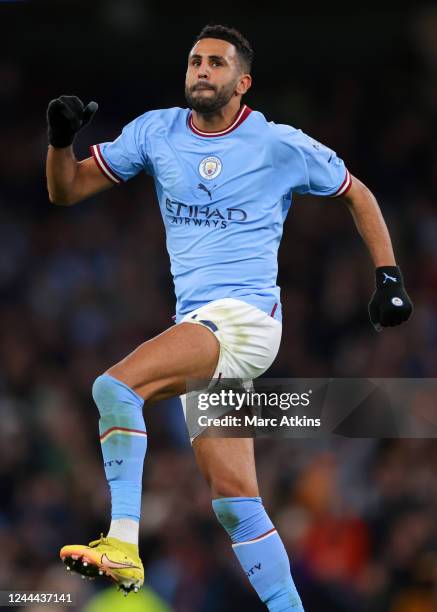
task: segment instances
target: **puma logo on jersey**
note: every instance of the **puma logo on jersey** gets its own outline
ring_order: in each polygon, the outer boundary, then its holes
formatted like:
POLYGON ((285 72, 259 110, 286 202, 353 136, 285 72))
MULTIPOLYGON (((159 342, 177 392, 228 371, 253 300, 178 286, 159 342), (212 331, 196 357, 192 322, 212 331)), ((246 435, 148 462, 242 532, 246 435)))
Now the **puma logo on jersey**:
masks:
POLYGON ((204 184, 200 183, 198 185, 198 189, 205 191, 208 195, 211 200, 212 200, 212 196, 211 192, 204 184))

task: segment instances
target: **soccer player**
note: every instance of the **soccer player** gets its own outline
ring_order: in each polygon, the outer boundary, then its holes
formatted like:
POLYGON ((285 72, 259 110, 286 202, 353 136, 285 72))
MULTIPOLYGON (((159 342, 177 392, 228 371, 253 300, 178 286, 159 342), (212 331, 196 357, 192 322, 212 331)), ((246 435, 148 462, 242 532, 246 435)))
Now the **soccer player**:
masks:
MULTIPOLYGON (((394 257, 389 234, 374 196, 362 182, 352 176, 336 153, 293 127, 268 122, 261 113, 251 109, 241 100, 251 86, 252 48, 239 31, 218 25, 203 28, 189 54, 185 90, 188 107, 149 111, 129 123, 115 141, 91 146, 92 157, 77 162, 71 146, 76 133, 90 121, 98 107, 94 101, 85 106, 76 96, 63 96, 50 102, 48 109, 48 137, 47 178, 50 201, 60 205, 71 205, 115 185, 121 185, 143 170, 153 177, 165 228, 177 300, 175 325, 143 344, 94 380, 93 395, 100 415, 99 428, 105 471, 111 492, 112 514, 108 535, 87 545, 65 545, 59 554, 70 569, 86 576, 107 574, 126 592, 140 588, 144 578, 138 543, 143 462, 148 442, 142 406, 176 395, 185 396, 187 379, 235 378, 254 379, 267 370, 278 352, 281 334, 281 309, 277 276, 277 251, 293 193, 344 198, 376 268, 376 288, 368 308, 374 327, 396 326, 410 317, 412 306, 394 257)), ((259 495, 254 461, 253 440, 245 438, 225 439, 198 437, 192 441, 195 458, 210 487, 213 510, 230 537, 235 555, 259 596, 270 611, 304 610, 292 578, 287 553, 259 495)))

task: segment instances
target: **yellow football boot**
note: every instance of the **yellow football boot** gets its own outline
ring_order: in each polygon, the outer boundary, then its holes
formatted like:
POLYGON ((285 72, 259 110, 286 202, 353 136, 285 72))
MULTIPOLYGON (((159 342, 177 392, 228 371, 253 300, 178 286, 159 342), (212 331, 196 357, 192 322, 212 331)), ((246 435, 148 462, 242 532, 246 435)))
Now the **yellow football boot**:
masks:
POLYGON ((126 595, 131 591, 137 592, 144 582, 144 570, 142 562, 138 555, 138 546, 128 543, 112 537, 103 537, 102 533, 100 539, 90 542, 88 546, 84 545, 66 545, 60 551, 60 557, 69 570, 81 574, 83 578, 93 579, 98 576, 108 576, 126 595))

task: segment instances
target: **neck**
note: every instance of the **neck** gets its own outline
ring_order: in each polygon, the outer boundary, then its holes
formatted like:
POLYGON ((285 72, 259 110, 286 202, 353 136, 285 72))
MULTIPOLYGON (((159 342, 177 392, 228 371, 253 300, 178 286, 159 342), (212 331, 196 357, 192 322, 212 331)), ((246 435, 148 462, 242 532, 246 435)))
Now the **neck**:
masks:
POLYGON ((233 99, 225 106, 211 113, 200 113, 194 110, 192 112, 192 117, 195 127, 201 131, 208 132, 218 132, 224 130, 232 124, 240 111, 241 97, 233 99))

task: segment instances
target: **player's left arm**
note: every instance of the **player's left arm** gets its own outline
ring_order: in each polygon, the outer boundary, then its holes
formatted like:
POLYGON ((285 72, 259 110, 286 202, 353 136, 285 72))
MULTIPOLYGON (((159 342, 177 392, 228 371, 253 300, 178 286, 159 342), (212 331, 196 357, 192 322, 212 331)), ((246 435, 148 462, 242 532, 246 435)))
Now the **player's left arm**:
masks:
POLYGON ((379 331, 382 327, 399 325, 410 317, 413 309, 411 301, 405 289, 402 274, 396 263, 392 245, 388 229, 375 196, 362 182, 351 175, 352 183, 346 194, 340 197, 346 202, 351 213, 358 231, 368 249, 375 267, 376 283, 376 288, 369 305, 369 313, 372 324, 379 331))

